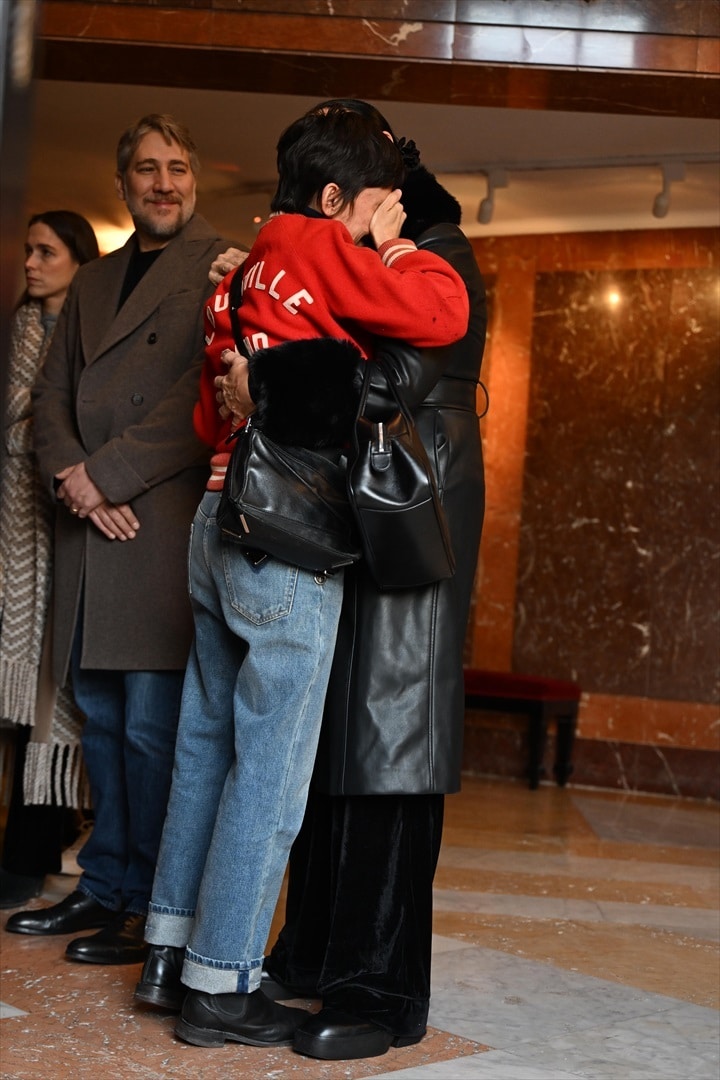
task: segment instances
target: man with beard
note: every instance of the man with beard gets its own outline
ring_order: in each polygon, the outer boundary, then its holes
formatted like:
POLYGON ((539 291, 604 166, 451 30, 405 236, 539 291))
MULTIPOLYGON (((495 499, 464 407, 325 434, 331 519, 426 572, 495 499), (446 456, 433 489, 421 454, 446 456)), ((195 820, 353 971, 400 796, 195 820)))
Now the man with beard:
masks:
POLYGON ((68 959, 103 964, 136 963, 145 956, 144 925, 170 784, 182 684, 192 631, 186 579, 189 527, 208 478, 208 452, 194 435, 192 420, 202 356, 204 302, 212 291, 206 268, 227 244, 195 211, 198 153, 188 131, 171 117, 151 113, 125 132, 118 143, 116 191, 129 210, 136 230, 123 248, 85 266, 75 279, 34 391, 35 445, 41 474, 57 498, 53 658, 54 676, 61 686, 71 676, 75 697, 86 718, 82 742, 94 810, 94 828, 78 859, 83 871, 76 890, 56 905, 11 916, 7 930, 44 936, 98 930, 68 943, 68 959))

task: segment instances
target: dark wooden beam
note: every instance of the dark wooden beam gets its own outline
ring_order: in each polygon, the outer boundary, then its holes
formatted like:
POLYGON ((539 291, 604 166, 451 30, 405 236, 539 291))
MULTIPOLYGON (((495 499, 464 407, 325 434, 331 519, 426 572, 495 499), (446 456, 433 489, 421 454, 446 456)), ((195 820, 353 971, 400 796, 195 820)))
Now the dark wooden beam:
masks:
POLYGON ((44 78, 325 96, 352 95, 387 100, 515 108, 700 117, 720 116, 720 51, 706 0, 687 2, 640 0, 632 5, 635 21, 628 30, 628 4, 568 0, 546 5, 484 3, 479 0, 446 0, 438 4, 418 0, 402 7, 419 15, 414 22, 396 17, 401 5, 362 0, 335 0, 333 16, 315 0, 244 1, 241 12, 231 0, 186 0, 170 5, 131 0, 54 0, 43 7, 39 75, 44 78), (508 25, 497 22, 500 13, 544 12, 545 25, 508 25), (603 7, 610 21, 605 29, 597 29, 597 15, 603 7), (547 25, 551 8, 557 13, 555 25, 547 25), (590 25, 577 26, 584 10, 590 25), (654 17, 652 34, 641 28, 654 17))

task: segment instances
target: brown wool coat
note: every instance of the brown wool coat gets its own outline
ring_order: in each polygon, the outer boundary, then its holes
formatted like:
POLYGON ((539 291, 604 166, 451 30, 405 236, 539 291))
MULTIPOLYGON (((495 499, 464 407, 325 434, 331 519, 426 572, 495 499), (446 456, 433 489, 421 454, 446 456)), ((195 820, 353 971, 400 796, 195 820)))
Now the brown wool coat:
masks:
POLYGON ((56 520, 54 676, 61 685, 66 679, 75 626, 82 599, 84 636, 82 666, 101 669, 130 670, 184 669, 192 631, 186 572, 189 528, 208 475, 208 450, 195 437, 191 420, 202 358, 204 301, 213 290, 207 276, 211 262, 229 244, 196 214, 146 273, 118 313, 118 298, 132 250, 132 238, 124 247, 79 269, 72 285, 51 346, 33 391, 37 457, 43 480, 51 490, 54 474, 83 460, 91 478, 113 503, 130 502, 141 525, 135 540, 108 541, 92 523, 75 518, 60 504, 56 520))

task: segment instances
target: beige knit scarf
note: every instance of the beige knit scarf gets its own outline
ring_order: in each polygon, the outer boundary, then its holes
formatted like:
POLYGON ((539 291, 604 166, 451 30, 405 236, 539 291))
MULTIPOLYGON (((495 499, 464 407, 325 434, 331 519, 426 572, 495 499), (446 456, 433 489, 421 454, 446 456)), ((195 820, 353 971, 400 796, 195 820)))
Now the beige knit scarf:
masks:
POLYGON ((80 741, 82 718, 69 689, 53 687, 50 677, 46 642, 51 588, 54 506, 40 479, 34 461, 31 391, 37 371, 49 346, 41 320, 41 305, 33 300, 17 310, 12 329, 0 471, 0 723, 4 726, 22 724, 35 727, 26 755, 25 802, 43 804, 54 802, 75 807, 88 804, 87 787, 81 762, 80 741))

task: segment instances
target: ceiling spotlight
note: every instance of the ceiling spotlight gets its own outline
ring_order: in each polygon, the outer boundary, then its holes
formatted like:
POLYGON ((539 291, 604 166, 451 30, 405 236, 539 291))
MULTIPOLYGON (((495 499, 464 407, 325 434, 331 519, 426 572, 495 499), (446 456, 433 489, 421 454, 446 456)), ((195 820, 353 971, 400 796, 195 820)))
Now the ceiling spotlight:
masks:
POLYGON ((485 197, 480 202, 477 215, 477 220, 482 224, 487 224, 491 221, 494 210, 494 195, 495 189, 507 187, 508 183, 505 170, 492 170, 486 174, 487 184, 487 192, 485 197))
POLYGON ((672 163, 663 163, 662 168, 663 180, 662 189, 656 196, 653 202, 652 211, 653 216, 657 218, 663 218, 669 213, 670 203, 671 183, 674 181, 682 181, 685 177, 685 165, 682 163, 674 162, 672 163))

